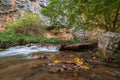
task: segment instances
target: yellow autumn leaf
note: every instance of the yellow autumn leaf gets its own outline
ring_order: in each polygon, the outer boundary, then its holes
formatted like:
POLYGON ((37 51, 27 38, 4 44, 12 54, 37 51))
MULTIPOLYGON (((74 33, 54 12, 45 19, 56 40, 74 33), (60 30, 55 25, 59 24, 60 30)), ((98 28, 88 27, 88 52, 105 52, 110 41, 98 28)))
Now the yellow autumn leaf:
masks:
POLYGON ((77 65, 82 65, 83 63, 83 61, 81 59, 77 58, 75 58, 75 61, 77 65))
POLYGON ((78 61, 83 61, 81 59, 77 58, 75 58, 75 61, 80 62, 78 61))
POLYGON ((89 67, 84 65, 85 66, 82 66, 80 67, 87 70, 90 69, 89 67))
POLYGON ((80 62, 80 61, 75 64, 80 65, 84 64, 82 63, 84 62, 80 62))
POLYGON ((58 63, 62 61, 59 60, 55 60, 54 63, 58 63))

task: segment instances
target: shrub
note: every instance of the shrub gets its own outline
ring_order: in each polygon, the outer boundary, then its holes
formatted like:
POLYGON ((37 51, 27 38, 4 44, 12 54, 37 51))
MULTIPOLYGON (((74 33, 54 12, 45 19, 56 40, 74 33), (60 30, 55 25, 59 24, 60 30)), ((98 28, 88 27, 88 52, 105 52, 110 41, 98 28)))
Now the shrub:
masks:
POLYGON ((34 35, 35 36, 42 36, 42 35, 44 32, 45 31, 42 25, 43 22, 42 19, 39 18, 37 14, 36 14, 28 13, 30 14, 26 14, 26 15, 22 17, 18 20, 14 22, 9 22, 11 23, 6 24, 6 29, 12 29, 16 32, 14 33, 20 33, 25 35, 28 36, 34 35))

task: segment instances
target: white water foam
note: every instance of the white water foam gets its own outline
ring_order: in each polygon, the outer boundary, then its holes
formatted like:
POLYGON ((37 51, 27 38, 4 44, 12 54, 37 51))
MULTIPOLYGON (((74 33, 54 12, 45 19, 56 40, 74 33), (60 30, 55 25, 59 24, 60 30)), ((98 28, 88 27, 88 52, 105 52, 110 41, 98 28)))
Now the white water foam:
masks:
POLYGON ((1 51, 0 53, 0 57, 5 57, 10 56, 21 55, 25 56, 32 53, 37 52, 55 52, 59 51, 59 47, 57 46, 43 46, 34 45, 30 46, 17 46, 9 48, 4 51, 1 51))

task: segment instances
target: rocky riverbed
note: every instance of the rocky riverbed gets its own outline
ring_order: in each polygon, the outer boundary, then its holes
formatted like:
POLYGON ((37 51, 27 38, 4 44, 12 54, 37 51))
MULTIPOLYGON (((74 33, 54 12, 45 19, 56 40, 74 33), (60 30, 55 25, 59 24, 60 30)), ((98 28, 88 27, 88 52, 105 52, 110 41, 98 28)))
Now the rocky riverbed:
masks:
POLYGON ((120 68, 118 68, 107 66, 98 58, 92 53, 94 52, 82 52, 64 51, 50 52, 46 52, 42 51, 44 52, 33 52, 27 55, 35 58, 33 59, 27 59, 23 56, 25 55, 18 55, 0 58, 0 79, 3 80, 119 80, 120 76, 120 68))

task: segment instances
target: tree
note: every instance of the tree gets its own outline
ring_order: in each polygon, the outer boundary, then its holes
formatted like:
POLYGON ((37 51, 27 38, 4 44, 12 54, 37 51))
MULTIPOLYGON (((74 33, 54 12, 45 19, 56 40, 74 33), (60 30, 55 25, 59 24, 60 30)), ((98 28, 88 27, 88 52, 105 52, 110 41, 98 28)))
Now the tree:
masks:
POLYGON ((120 0, 91 0, 90 2, 89 0, 89 4, 86 8, 86 12, 87 11, 91 14, 87 14, 90 16, 88 17, 92 16, 90 17, 92 18, 86 18, 89 19, 90 22, 90 20, 95 23, 95 21, 98 25, 98 26, 102 27, 101 26, 107 30, 105 31, 110 31, 115 32, 120 26, 120 0))
POLYGON ((97 27, 103 28, 107 31, 113 31, 113 32, 117 30, 120 26, 120 0, 58 0, 60 1, 56 0, 51 0, 48 6, 43 9, 42 12, 45 15, 51 18, 52 24, 57 25, 63 26, 63 25, 64 24, 59 23, 61 22, 57 20, 59 16, 62 16, 64 20, 64 17, 67 17, 67 22, 64 26, 74 27, 81 27, 86 29, 90 28, 97 27))

